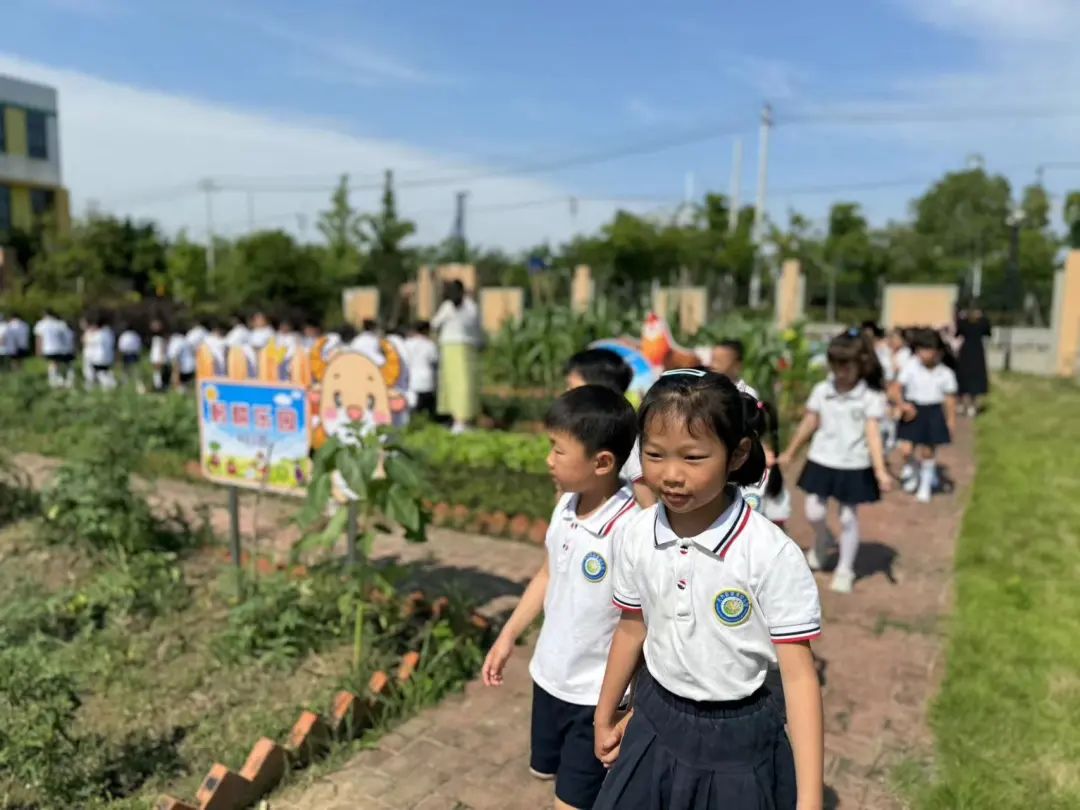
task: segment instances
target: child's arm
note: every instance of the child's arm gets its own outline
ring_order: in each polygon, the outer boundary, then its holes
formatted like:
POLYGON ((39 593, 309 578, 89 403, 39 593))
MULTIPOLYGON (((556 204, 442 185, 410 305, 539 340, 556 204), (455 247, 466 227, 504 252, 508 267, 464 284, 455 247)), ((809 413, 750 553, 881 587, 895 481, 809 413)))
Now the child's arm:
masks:
POLYGON ((549 580, 549 564, 547 554, 544 562, 530 582, 515 609, 486 656, 482 669, 483 682, 487 686, 500 686, 503 681, 502 673, 517 640, 520 636, 542 612, 544 601, 549 580))
POLYGON ((787 448, 778 460, 781 465, 789 464, 798 450, 807 443, 818 428, 820 422, 818 414, 814 411, 807 411, 800 422, 787 448))
POLYGON ((947 426, 951 434, 955 434, 956 428, 956 394, 948 394, 945 398, 943 406, 947 426))
POLYGON ((880 429, 880 422, 876 419, 867 419, 866 426, 866 434, 868 447, 874 472, 881 490, 886 492, 890 490, 892 485, 892 480, 886 468, 883 442, 880 429))
POLYGON ((647 630, 640 611, 624 611, 614 633, 600 695, 594 716, 595 754, 606 765, 610 766, 618 756, 624 724, 617 725, 618 707, 641 663, 643 646, 647 630))
POLYGON ((820 685, 809 642, 775 644, 781 672, 790 736, 794 753, 798 801, 798 810, 821 810, 823 803, 823 715, 820 685))

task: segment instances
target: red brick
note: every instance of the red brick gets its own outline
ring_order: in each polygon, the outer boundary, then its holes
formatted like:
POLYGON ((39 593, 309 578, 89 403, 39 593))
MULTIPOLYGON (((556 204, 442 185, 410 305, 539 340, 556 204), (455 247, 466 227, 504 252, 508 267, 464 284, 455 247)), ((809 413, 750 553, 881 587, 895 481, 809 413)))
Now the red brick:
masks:
POLYGON ((284 749, 268 738, 263 737, 259 740, 253 748, 240 772, 241 776, 250 782, 252 787, 252 796, 263 796, 275 787, 283 778, 286 768, 286 753, 284 749))
POLYGON ((259 797, 252 794, 252 787, 249 781, 220 763, 216 763, 205 778, 196 795, 200 810, 239 810, 259 797))
POLYGON ((286 747, 297 764, 306 764, 325 750, 329 745, 331 734, 326 722, 316 713, 309 711, 304 711, 291 730, 286 747))
POLYGON ((416 651, 408 651, 402 658, 397 671, 397 679, 401 682, 408 681, 418 666, 420 661, 420 653, 416 651))

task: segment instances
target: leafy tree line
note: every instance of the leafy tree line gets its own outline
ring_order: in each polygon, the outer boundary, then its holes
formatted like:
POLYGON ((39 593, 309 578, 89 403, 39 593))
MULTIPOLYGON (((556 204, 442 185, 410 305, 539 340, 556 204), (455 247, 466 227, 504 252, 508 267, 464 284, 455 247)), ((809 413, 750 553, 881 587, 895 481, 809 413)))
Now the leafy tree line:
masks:
POLYGON ((68 233, 58 237, 41 228, 0 237, 15 249, 20 269, 9 279, 0 307, 34 317, 48 304, 71 316, 86 307, 153 302, 178 306, 197 314, 223 314, 256 305, 274 311, 300 311, 340 321, 340 289, 353 285, 378 285, 388 320, 397 318, 397 291, 421 265, 463 260, 475 264, 482 283, 526 286, 565 302, 573 266, 589 264, 603 293, 613 300, 638 301, 653 281, 707 285, 714 300, 733 306, 744 302, 755 264, 761 262, 767 286, 783 258, 796 257, 804 262, 811 308, 876 310, 883 285, 889 281, 959 283, 969 293, 976 265, 981 267, 982 299, 989 309, 1008 310, 1018 294, 1006 283, 1013 223, 1017 227, 1020 285, 1047 306, 1059 250, 1065 245, 1080 248, 1080 191, 1068 195, 1063 211, 1066 233, 1052 232, 1050 198, 1040 185, 1025 187, 1019 198, 1020 219, 1015 217, 1012 188, 1004 177, 976 169, 948 173, 911 203, 909 220, 872 227, 857 201, 836 201, 824 223, 816 226, 801 213, 789 210, 786 223, 768 223, 763 251, 753 246, 753 210, 745 206, 732 217, 727 196, 713 193, 665 218, 620 211, 596 233, 578 236, 559 246, 542 244, 518 253, 460 244, 451 239, 435 245, 414 245, 415 224, 398 213, 392 175, 387 171, 381 204, 375 213, 360 212, 351 205, 348 176, 343 176, 318 220, 319 243, 302 243, 283 230, 259 230, 234 239, 216 238, 214 271, 208 269, 206 247, 182 233, 170 240, 154 223, 94 214, 76 222, 68 233))

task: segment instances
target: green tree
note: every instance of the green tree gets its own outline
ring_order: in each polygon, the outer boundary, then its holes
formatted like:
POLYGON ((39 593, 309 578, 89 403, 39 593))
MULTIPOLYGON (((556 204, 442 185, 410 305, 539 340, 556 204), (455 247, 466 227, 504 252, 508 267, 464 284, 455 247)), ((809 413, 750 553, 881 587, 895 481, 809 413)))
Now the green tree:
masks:
POLYGON ((317 227, 326 242, 325 253, 325 268, 330 277, 344 283, 354 283, 361 278, 361 247, 364 237, 362 230, 362 216, 351 206, 348 174, 341 176, 338 184, 331 196, 330 208, 320 213, 317 222, 317 227))
POLYGON ((299 244, 286 232, 279 230, 254 232, 219 250, 213 288, 215 298, 227 309, 237 309, 246 306, 257 305, 278 313, 296 316, 325 313, 336 299, 337 287, 323 275, 318 248, 299 244))
POLYGON ((164 295, 190 306, 207 301, 209 297, 207 264, 205 247, 189 240, 183 231, 167 249, 165 270, 155 281, 156 288, 164 295))
POLYGON ((1080 249, 1080 191, 1074 191, 1069 193, 1066 197, 1063 214, 1068 232, 1067 242, 1070 248, 1075 249, 1080 249))
POLYGON ((410 277, 413 267, 413 256, 403 243, 415 233, 415 223, 400 218, 397 213, 392 171, 386 170, 380 212, 362 216, 360 228, 367 250, 365 266, 365 276, 374 280, 379 289, 384 312, 395 319, 401 314, 397 310, 400 286, 410 277))

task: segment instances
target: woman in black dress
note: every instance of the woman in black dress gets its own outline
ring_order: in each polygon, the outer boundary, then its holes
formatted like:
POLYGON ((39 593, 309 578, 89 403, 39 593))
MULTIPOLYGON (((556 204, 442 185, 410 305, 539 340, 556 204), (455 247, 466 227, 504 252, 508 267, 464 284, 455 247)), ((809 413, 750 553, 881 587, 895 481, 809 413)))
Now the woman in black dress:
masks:
POLYGON ((976 415, 980 398, 988 392, 988 379, 984 340, 991 335, 990 323, 981 309, 974 308, 958 312, 956 327, 956 335, 960 342, 956 372, 960 399, 960 412, 969 416, 976 415))

